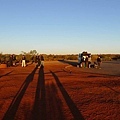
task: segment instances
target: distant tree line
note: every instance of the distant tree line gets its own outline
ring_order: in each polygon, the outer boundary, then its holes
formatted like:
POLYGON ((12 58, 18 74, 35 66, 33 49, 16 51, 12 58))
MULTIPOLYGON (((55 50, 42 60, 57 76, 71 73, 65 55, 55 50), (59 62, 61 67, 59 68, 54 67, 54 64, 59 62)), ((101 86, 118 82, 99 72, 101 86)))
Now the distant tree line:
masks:
POLYGON ((95 57, 96 59, 98 55, 99 56, 101 57, 103 61, 107 61, 116 60, 120 60, 120 54, 99 54, 95 55, 92 55, 94 60, 95 57))
MULTIPOLYGON (((50 55, 46 54, 42 54, 44 58, 45 61, 50 61, 65 60, 78 60, 78 54, 72 54, 62 55, 48 54, 50 55)), ((94 54, 91 56, 93 61, 95 61, 99 55, 101 57, 103 61, 119 60, 120 60, 120 54, 96 54, 96 55, 94 54)), ((30 50, 32 51, 28 52, 21 51, 22 53, 18 55, 14 55, 16 56, 16 62, 20 62, 23 54, 24 56, 25 54, 27 61, 28 62, 29 62, 33 60, 33 56, 34 57, 38 55, 40 55, 40 53, 39 53, 35 50, 30 50)), ((11 54, 4 54, 0 53, 0 63, 6 63, 7 60, 10 55, 11 54)))

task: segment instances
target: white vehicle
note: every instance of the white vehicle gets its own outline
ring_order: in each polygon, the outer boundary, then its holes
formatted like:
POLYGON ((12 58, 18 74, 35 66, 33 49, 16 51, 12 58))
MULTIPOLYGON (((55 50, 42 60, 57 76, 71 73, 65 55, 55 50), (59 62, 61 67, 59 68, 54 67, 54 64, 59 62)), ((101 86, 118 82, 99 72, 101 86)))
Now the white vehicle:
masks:
POLYGON ((79 53, 78 58, 78 63, 79 67, 82 67, 82 62, 85 62, 86 57, 92 56, 91 55, 91 53, 83 52, 81 53, 79 53))

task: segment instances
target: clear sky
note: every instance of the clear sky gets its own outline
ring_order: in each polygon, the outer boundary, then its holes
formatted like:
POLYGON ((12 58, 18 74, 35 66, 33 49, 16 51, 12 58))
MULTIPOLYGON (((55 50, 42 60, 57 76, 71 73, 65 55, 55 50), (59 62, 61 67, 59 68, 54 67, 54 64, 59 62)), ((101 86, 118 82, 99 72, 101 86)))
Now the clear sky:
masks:
POLYGON ((0 0, 0 52, 4 53, 8 53, 19 54, 23 51, 28 52, 31 50, 37 50, 38 53, 51 54, 76 54, 83 51, 87 51, 96 54, 105 53, 120 54, 120 0, 0 0))

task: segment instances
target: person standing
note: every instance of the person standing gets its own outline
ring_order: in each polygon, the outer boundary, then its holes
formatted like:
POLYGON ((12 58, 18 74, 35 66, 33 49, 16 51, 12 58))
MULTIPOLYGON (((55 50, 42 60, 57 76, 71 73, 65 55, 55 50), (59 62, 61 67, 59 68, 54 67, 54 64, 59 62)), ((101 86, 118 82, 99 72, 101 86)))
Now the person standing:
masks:
POLYGON ((88 58, 88 68, 90 68, 91 64, 91 55, 89 55, 88 58))
POLYGON ((7 67, 10 67, 9 60, 9 56, 6 56, 6 61, 7 67))
POLYGON ((13 58, 11 54, 9 57, 9 64, 10 62, 9 66, 13 66, 13 58))
POLYGON ((13 61, 13 66, 16 66, 16 57, 13 53, 12 57, 13 61))
POLYGON ((41 66, 44 67, 44 58, 42 54, 41 57, 41 66))
POLYGON ((88 56, 86 56, 85 61, 85 67, 88 68, 88 56))
POLYGON ((101 58, 99 56, 97 59, 97 64, 99 69, 101 69, 101 58))
POLYGON ((35 58, 34 63, 35 61, 35 66, 38 66, 38 55, 36 55, 35 58))
POLYGON ((83 69, 85 66, 85 62, 86 56, 82 56, 82 65, 83 69))
POLYGON ((26 58, 23 54, 22 59, 22 67, 26 67, 26 58))
POLYGON ((37 59, 38 64, 37 65, 39 69, 41 65, 41 59, 39 55, 38 57, 38 61, 37 59))

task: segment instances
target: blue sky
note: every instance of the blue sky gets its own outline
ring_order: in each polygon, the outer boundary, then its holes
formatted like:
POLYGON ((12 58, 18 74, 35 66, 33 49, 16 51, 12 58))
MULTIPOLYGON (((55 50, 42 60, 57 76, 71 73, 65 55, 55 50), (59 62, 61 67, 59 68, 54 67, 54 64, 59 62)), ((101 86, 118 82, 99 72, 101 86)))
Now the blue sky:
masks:
POLYGON ((23 51, 28 52, 31 50, 37 50, 38 53, 51 54, 76 54, 83 51, 87 51, 96 54, 105 53, 120 54, 120 0, 0 0, 0 52, 5 53, 10 53, 19 54, 23 51))

